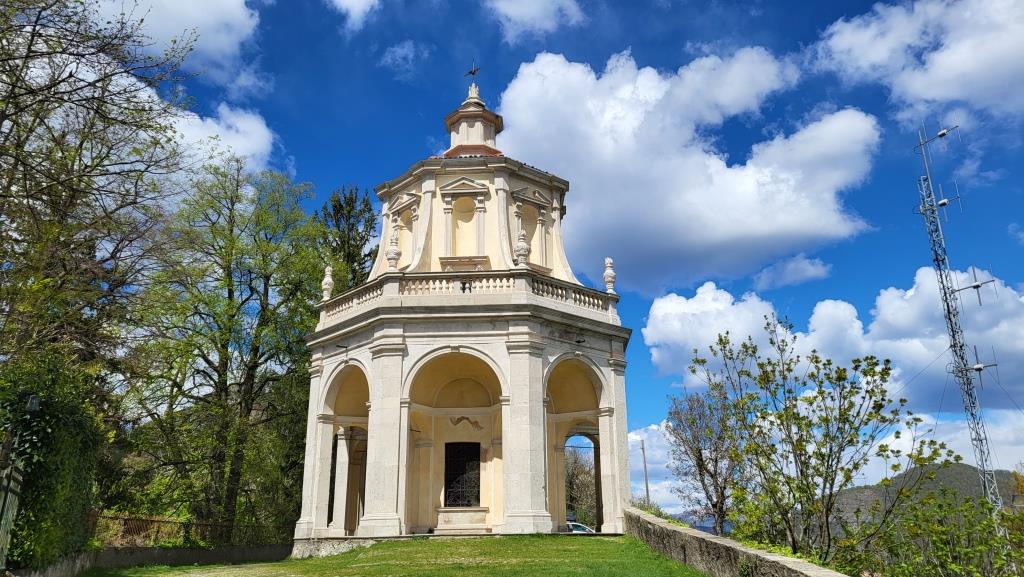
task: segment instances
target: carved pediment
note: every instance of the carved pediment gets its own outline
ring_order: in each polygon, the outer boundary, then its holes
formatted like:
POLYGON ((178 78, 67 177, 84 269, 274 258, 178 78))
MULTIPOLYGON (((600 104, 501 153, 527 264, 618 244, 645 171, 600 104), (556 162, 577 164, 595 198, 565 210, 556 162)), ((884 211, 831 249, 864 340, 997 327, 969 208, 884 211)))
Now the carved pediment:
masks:
POLYGON ((522 187, 511 191, 511 195, 514 200, 518 202, 525 202, 530 203, 542 208, 550 208, 552 205, 552 199, 550 194, 534 188, 522 187))
POLYGON ((489 190, 487 184, 472 179, 467 177, 460 177, 439 187, 439 192, 443 195, 449 195, 464 194, 475 195, 486 194, 489 190))
POLYGON ((399 194, 396 194, 392 197, 389 208, 392 213, 400 213, 411 206, 418 206, 420 201, 420 195, 410 190, 399 194))

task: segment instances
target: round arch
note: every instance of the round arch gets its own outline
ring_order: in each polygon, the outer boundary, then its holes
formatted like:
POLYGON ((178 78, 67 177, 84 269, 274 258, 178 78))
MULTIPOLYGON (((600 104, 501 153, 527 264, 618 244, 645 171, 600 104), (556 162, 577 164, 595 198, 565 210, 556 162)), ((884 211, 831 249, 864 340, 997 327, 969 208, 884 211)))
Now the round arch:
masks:
POLYGON ((491 356, 478 348, 466 346, 453 347, 449 346, 442 346, 431 350, 419 357, 405 376, 401 391, 402 398, 409 398, 412 386, 422 369, 432 361, 447 354, 454 353, 463 353, 484 362, 494 374, 497 379, 501 396, 509 395, 507 383, 505 376, 501 369, 491 356))
MULTIPOLYGON (((342 385, 347 382, 356 384, 360 391, 352 391, 352 399, 345 399, 347 406, 360 401, 354 397, 361 398, 365 396, 364 403, 369 401, 370 397, 369 391, 370 385, 369 373, 361 362, 350 359, 337 365, 331 372, 326 381, 327 385, 320 399, 320 414, 336 414, 339 393, 344 392, 345 396, 349 396, 350 390, 342 385), (361 391, 365 389, 365 394, 361 391)), ((366 416, 364 414, 345 416, 366 416)), ((360 413, 365 413, 365 409, 360 413)))
POLYGON ((548 412, 557 413, 572 412, 578 410, 596 410, 608 404, 605 395, 606 388, 600 369, 588 356, 565 353, 557 357, 548 365, 544 378, 545 394, 551 404, 548 412), (559 404, 559 397, 565 396, 554 390, 553 386, 564 386, 571 390, 566 394, 573 398, 572 410, 567 409, 565 399, 559 404), (593 392, 593 403, 590 403, 587 394, 593 392))

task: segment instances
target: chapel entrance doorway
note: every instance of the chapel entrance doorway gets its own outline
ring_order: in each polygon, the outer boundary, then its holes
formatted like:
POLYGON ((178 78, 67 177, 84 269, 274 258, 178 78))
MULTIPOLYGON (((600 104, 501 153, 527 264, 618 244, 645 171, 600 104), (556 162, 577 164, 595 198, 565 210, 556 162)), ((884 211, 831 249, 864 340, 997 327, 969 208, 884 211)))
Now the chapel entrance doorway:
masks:
POLYGON ((444 503, 445 507, 480 507, 480 443, 470 442, 450 442, 445 444, 445 476, 444 503))
POLYGON ((409 443, 406 484, 406 526, 409 533, 465 534, 497 531, 503 522, 501 388, 496 372, 481 357, 465 352, 446 352, 427 361, 413 376, 406 401, 409 412, 409 443))

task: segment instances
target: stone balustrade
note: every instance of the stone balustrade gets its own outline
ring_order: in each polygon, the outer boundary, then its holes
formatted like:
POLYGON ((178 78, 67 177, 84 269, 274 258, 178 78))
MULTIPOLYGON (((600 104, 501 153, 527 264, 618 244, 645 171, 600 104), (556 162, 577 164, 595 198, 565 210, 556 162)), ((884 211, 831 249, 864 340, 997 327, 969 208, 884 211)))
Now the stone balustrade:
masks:
POLYGON ((559 309, 569 306, 576 307, 606 322, 620 324, 616 309, 617 295, 554 279, 535 271, 518 269, 505 271, 444 272, 436 273, 392 273, 383 275, 370 282, 336 296, 320 304, 321 317, 318 330, 343 322, 376 306, 445 306, 462 299, 470 301, 480 295, 498 295, 497 302, 530 302, 559 309))

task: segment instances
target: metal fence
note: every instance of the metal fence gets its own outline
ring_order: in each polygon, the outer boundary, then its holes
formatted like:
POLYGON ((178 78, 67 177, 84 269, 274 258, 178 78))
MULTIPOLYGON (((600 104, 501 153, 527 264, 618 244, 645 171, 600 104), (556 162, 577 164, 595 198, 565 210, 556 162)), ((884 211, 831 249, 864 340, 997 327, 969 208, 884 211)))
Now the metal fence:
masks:
POLYGON ((134 517, 106 514, 93 514, 91 519, 95 539, 104 547, 180 547, 253 546, 287 544, 291 542, 294 526, 290 524, 281 526, 237 524, 233 525, 195 522, 153 517, 134 517))

